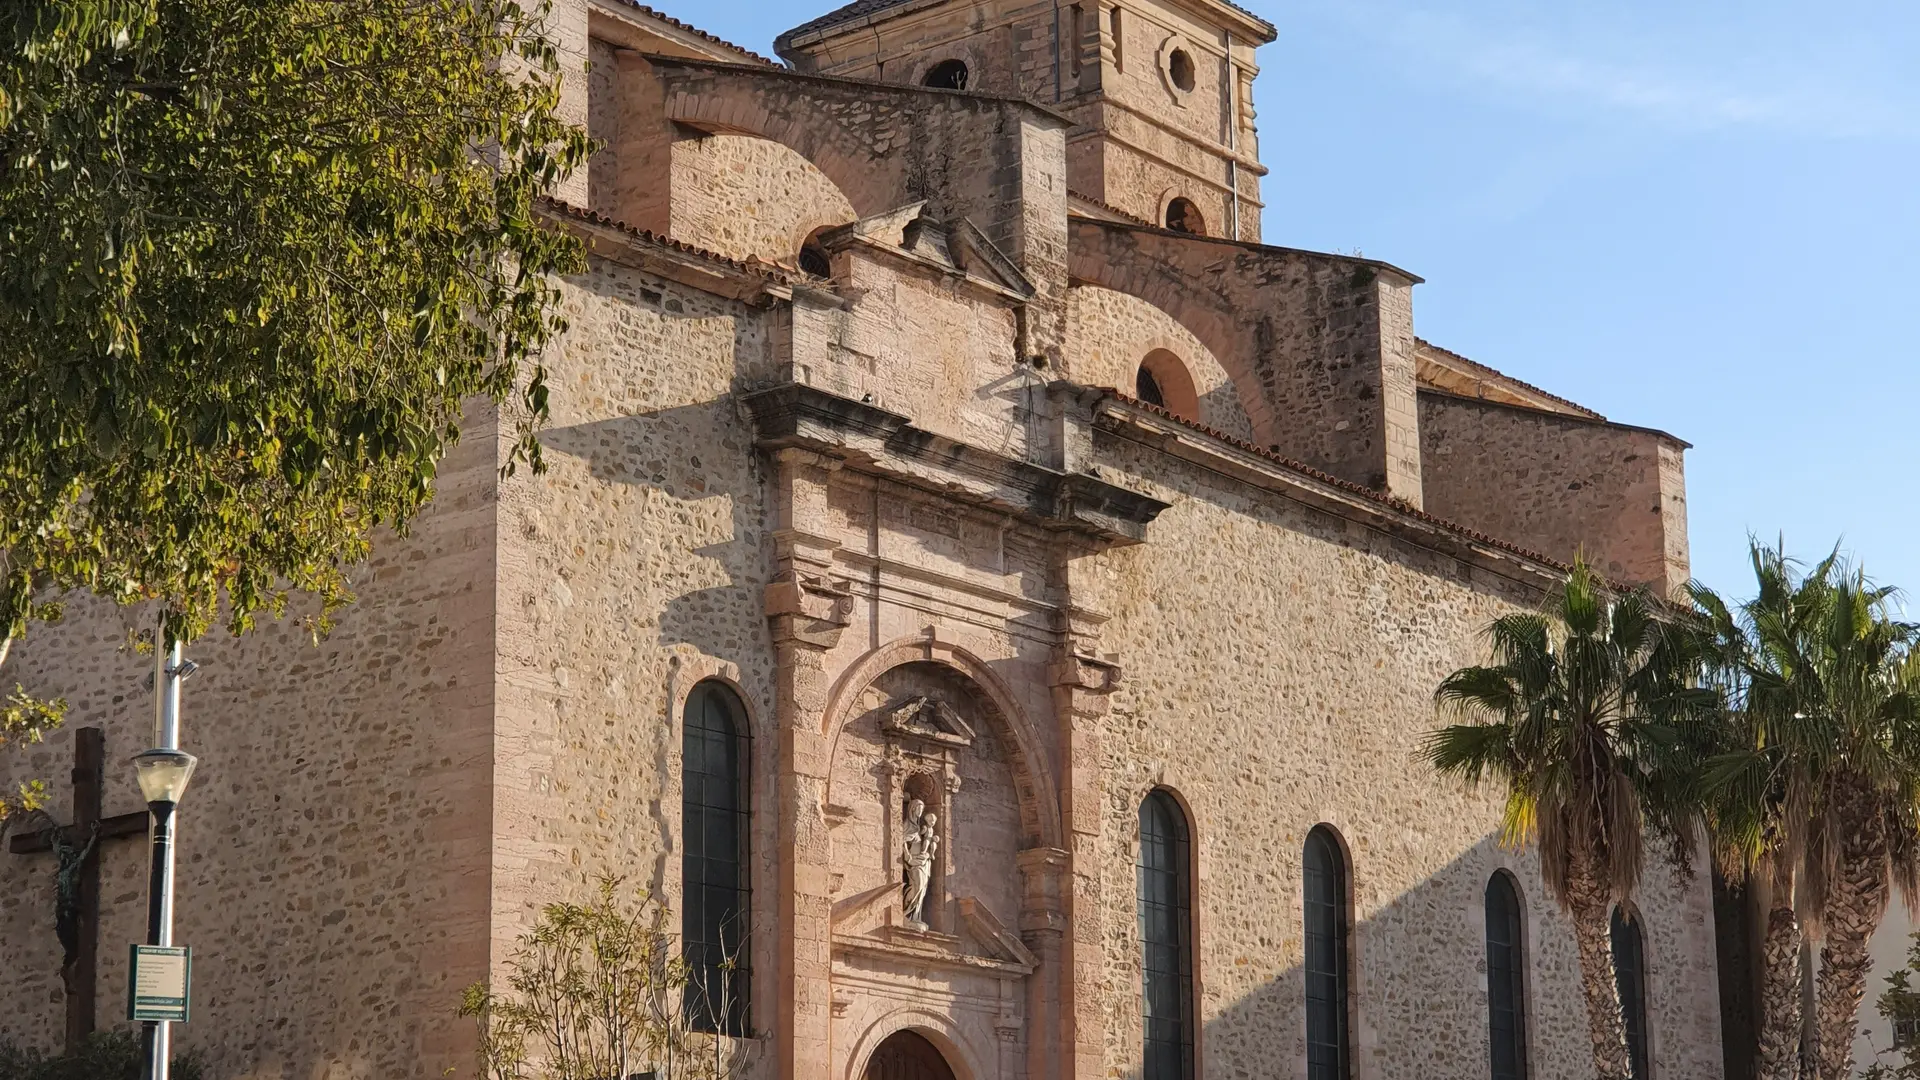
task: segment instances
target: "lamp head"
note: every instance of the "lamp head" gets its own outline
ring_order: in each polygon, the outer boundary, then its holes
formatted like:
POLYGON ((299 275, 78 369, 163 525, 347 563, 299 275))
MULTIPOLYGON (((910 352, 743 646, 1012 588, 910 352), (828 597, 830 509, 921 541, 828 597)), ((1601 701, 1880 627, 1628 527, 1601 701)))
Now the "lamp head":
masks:
POLYGON ((152 749, 133 757, 137 780, 143 795, 148 803, 178 803, 187 787, 197 764, 197 757, 178 750, 152 749))

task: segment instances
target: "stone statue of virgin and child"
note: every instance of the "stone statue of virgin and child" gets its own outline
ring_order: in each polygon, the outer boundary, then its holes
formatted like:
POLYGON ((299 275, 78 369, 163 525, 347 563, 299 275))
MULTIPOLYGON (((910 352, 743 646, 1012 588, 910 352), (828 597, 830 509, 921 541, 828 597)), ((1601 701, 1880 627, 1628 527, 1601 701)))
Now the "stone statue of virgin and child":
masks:
POLYGON ((906 806, 906 838, 902 858, 904 870, 903 891, 904 916, 907 921, 922 928, 926 926, 925 910, 939 844, 936 828, 939 816, 928 811, 923 800, 914 797, 906 806))

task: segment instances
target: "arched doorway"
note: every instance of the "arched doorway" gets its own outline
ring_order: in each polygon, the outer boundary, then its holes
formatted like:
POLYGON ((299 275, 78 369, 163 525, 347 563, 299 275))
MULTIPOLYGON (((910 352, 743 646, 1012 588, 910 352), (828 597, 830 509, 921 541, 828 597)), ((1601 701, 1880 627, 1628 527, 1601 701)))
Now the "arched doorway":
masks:
POLYGON ((872 1054, 865 1069, 864 1080, 957 1080, 944 1056, 933 1043, 915 1032, 902 1030, 888 1037, 872 1054))

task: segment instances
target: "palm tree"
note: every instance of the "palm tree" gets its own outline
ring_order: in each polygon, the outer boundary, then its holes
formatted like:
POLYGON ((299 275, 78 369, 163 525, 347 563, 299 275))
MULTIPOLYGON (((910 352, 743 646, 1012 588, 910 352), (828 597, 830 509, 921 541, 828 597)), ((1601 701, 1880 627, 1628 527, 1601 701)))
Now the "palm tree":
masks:
POLYGON ((1488 627, 1493 664, 1466 668, 1447 677, 1435 693, 1439 708, 1465 721, 1430 734, 1422 756, 1441 773, 1476 784, 1491 779, 1506 787, 1502 843, 1537 843, 1546 887, 1574 924, 1598 1080, 1633 1080, 1610 941, 1612 908, 1632 895, 1642 875, 1644 843, 1650 834, 1666 838, 1683 859, 1692 833, 1686 804, 1690 719, 1713 714, 1712 691, 1691 684, 1690 636, 1665 606, 1643 591, 1615 593, 1580 559, 1541 612, 1503 616, 1488 627))
POLYGON ((1802 927, 1795 901, 1806 838, 1816 762, 1824 756, 1824 748, 1779 740, 1762 718, 1769 710, 1794 712, 1792 679, 1807 667, 1796 659, 1825 600, 1831 569, 1826 563, 1803 579, 1796 579, 1782 554, 1754 543, 1751 550, 1758 591, 1736 614, 1714 591, 1696 583, 1692 588, 1705 673, 1721 689, 1727 710, 1701 779, 1710 843, 1729 878, 1746 881, 1766 906, 1762 931, 1758 1066, 1759 1080, 1797 1080, 1803 1028, 1801 975, 1802 927))
POLYGON ((1892 590, 1875 587, 1832 555, 1802 577, 1780 548, 1755 544, 1751 550, 1758 591, 1737 615, 1712 591, 1694 586, 1695 605, 1710 629, 1715 677, 1730 701, 1725 746, 1707 761, 1702 784, 1714 845, 1723 862, 1772 886, 1763 950, 1761 1073, 1763 1080, 1788 1080, 1796 1074, 1795 1046, 1802 1030, 1800 957, 1802 933, 1821 941, 1813 1046, 1817 1080, 1846 1080, 1851 1074, 1855 1023, 1871 962, 1868 946, 1897 883, 1912 904, 1920 899, 1920 664, 1915 658, 1916 627, 1893 620, 1887 612, 1892 590))

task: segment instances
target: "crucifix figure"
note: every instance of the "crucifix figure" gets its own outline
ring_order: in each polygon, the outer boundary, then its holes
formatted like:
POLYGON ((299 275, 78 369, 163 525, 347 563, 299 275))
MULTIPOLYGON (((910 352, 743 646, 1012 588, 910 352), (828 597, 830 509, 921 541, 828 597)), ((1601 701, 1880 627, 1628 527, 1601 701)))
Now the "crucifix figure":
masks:
POLYGON ((97 727, 76 730, 75 763, 72 773, 72 824, 17 833, 11 837, 9 847, 14 854, 51 853, 56 855, 55 929, 63 949, 62 975, 66 1005, 66 1049, 75 1055, 96 1028, 97 960, 100 885, 98 847, 101 840, 147 834, 150 814, 143 812, 101 818, 105 752, 104 732, 97 727))

